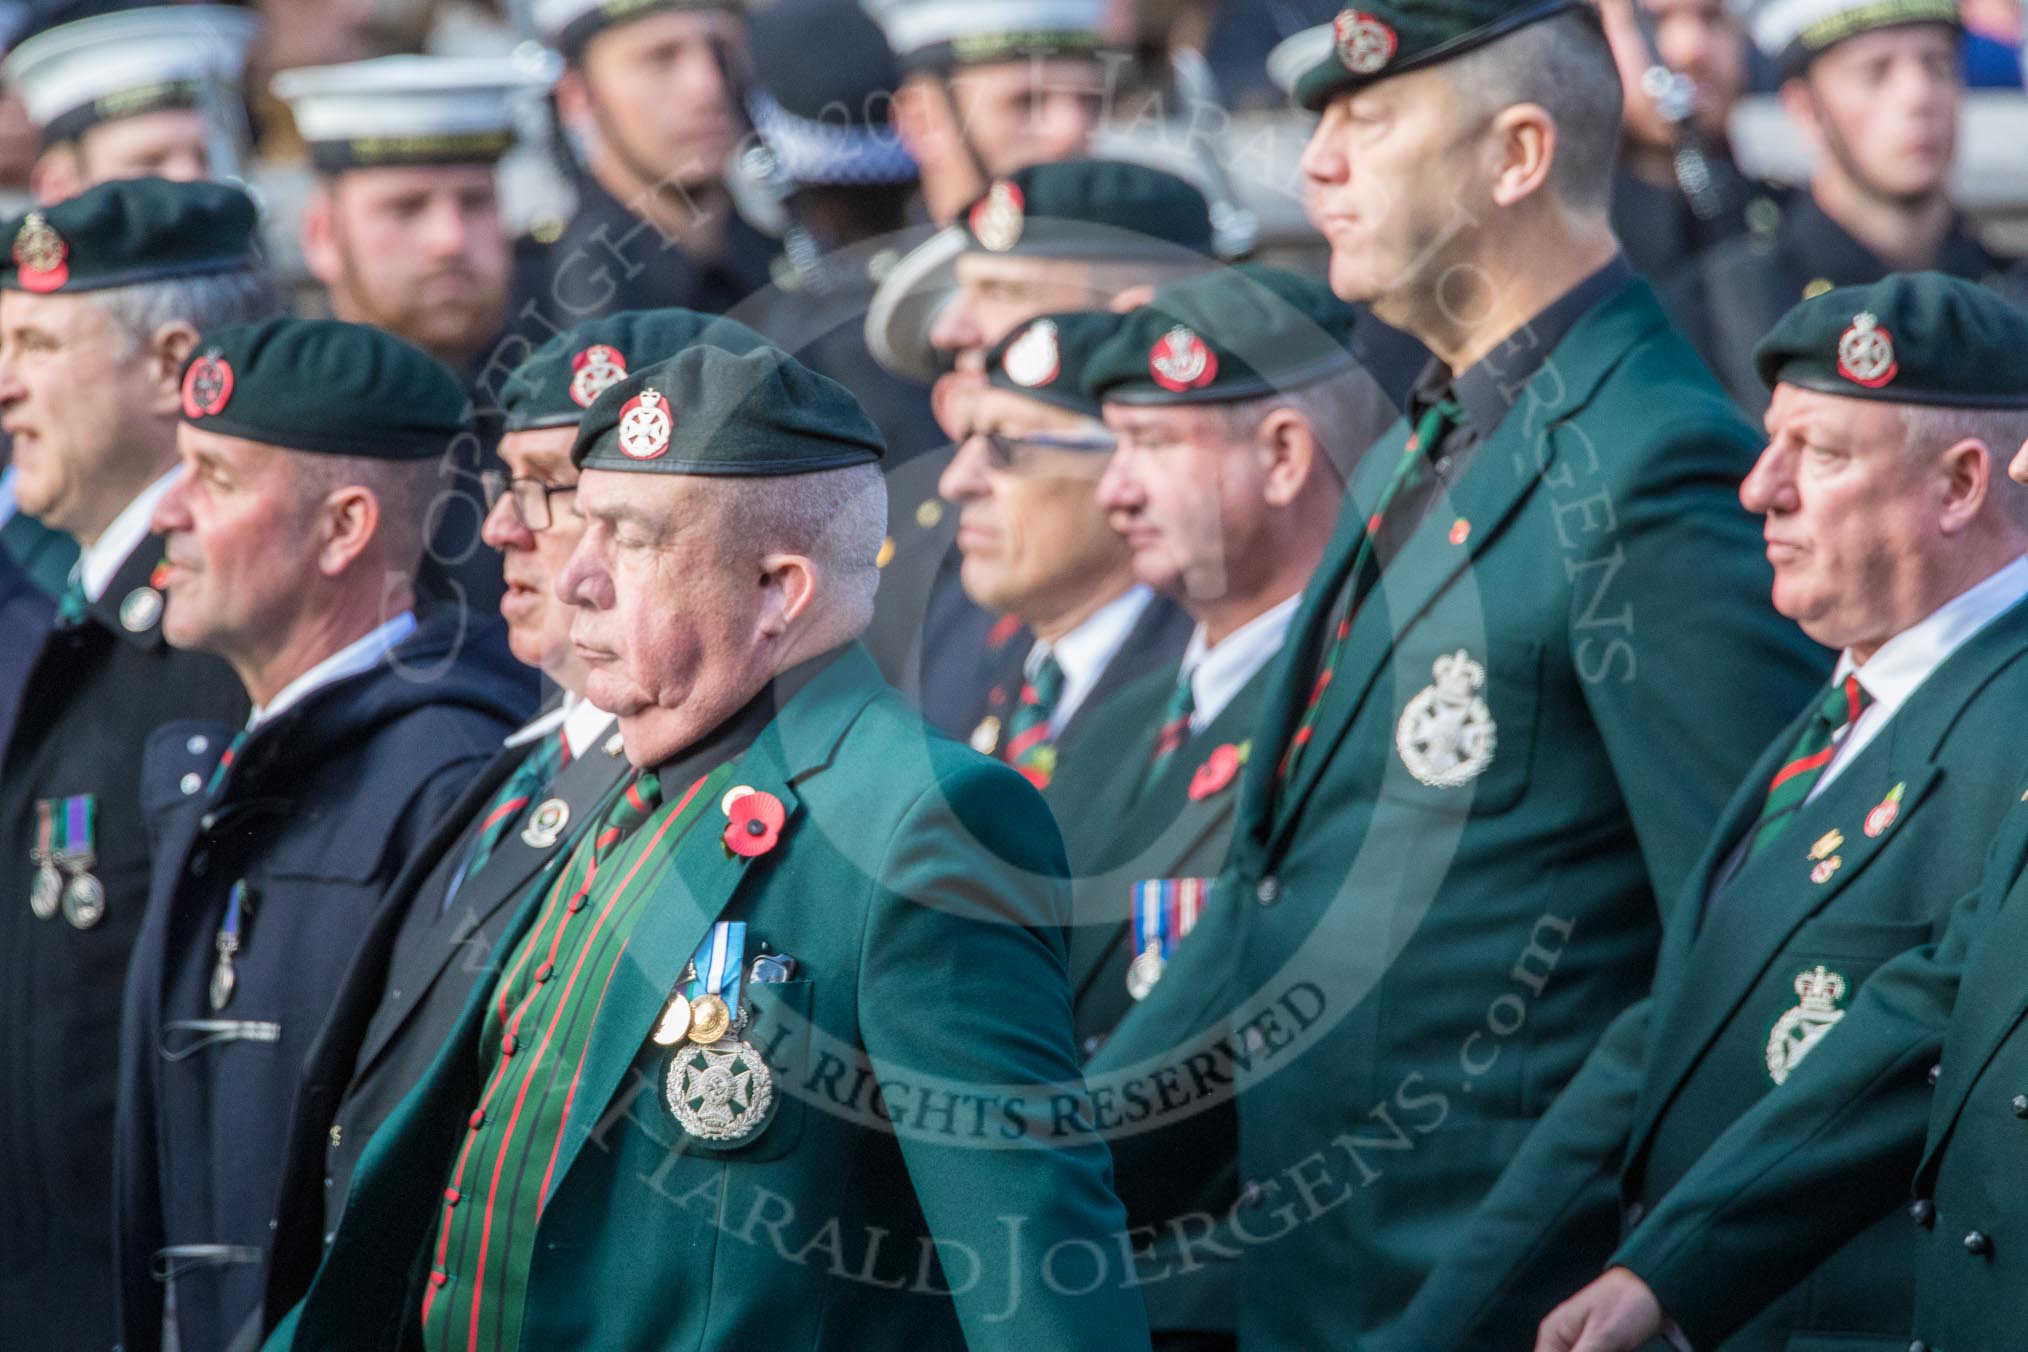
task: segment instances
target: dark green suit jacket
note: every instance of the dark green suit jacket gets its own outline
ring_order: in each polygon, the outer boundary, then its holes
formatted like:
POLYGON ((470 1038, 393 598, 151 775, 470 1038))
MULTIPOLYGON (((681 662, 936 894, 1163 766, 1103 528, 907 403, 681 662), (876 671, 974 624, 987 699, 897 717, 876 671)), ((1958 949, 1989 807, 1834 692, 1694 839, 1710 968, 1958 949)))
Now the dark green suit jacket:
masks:
POLYGON ((0 551, 5 551, 39 587, 52 597, 61 595, 80 553, 74 538, 43 525, 39 521, 17 512, 0 526, 0 551))
POLYGON ((1719 811, 1755 756, 1823 678, 1829 659, 1773 613, 1759 530, 1735 496, 1759 446, 1641 281, 1630 282, 1576 320, 1447 497, 1431 507, 1360 611, 1294 778, 1277 793, 1274 770, 1299 721, 1358 538, 1409 433, 1398 422, 1358 466, 1338 534, 1297 613, 1243 780, 1233 847, 1206 918, 1150 998, 1130 1014, 1086 1072, 1094 1091, 1139 1089, 1153 1106, 1112 1135, 1123 1197, 1136 1214, 1161 1214, 1162 1196, 1189 1195, 1216 1159, 1138 1128, 1237 1095, 1244 1263, 1240 1341, 1261 1348, 1340 1346, 1397 1315, 1615 1014, 1647 993, 1664 899, 1677 896, 1719 811), (1206 1035, 1179 1047, 1186 1026, 1206 1035))
MULTIPOLYGON (((1133 1290, 1086 1270, 1123 1224, 1104 1147, 1077 1116, 1063 933, 1067 912, 1060 847, 1041 800, 1013 771, 925 731, 855 645, 790 698, 739 763, 739 782, 778 797, 788 813, 778 847, 749 862, 726 850, 714 812, 686 836, 602 1001, 541 1218, 521 1340, 524 1348, 1146 1348, 1146 1317, 1133 1290), (793 981, 749 988, 756 1022, 749 1036, 775 1067, 776 1108, 757 1136, 720 1148, 684 1136, 662 1101, 669 1052, 648 1039, 697 942, 718 918, 746 920, 750 953, 763 941, 800 962, 793 981)), ((442 1056, 364 1153, 338 1234, 305 1301, 276 1332, 271 1346, 338 1350, 419 1345, 418 1298, 442 1187, 479 1086, 476 1043, 488 990, 483 982, 442 1056)), ((502 947, 526 932, 527 906, 502 947)))
POLYGON ((1991 787, 2014 776, 2025 740, 2011 732, 2028 700, 2028 603, 1997 618, 1938 667, 1889 722, 1749 865, 1730 870, 1809 712, 1776 739, 1741 785, 1677 904, 1651 996, 1618 1019, 1473 1216, 1469 1232, 1429 1279, 1387 1345, 1420 1349, 1526 1347, 1540 1318, 1574 1289, 1543 1280, 1550 1271, 1575 1269, 1578 1284, 1605 1265, 1610 1250, 1581 1241, 1598 1227, 1578 1206, 1602 1176, 1613 1180, 1630 1240, 1620 1259, 1658 1282, 1700 1348, 1786 1349, 1794 1338, 1838 1339, 1839 1348, 1905 1348, 1912 1295, 1912 1229, 1898 1216, 1826 1243, 1814 1253, 1823 1264, 1785 1297, 1762 1311, 1739 1307, 1724 1274, 1698 1271, 1696 1251, 1723 1195, 1709 1192, 1697 1165, 1730 1126, 1764 1097, 1789 1095, 1809 1056, 1848 1037, 1839 1022, 1879 965, 1937 938, 1954 898, 1977 883, 1982 853, 1965 843, 1989 839, 2009 803, 1991 787), (1806 982, 1820 967, 1836 979, 1836 987, 1806 982), (1824 1038, 1793 1057, 1799 1036, 1824 1038), (1899 786, 1896 809, 1879 808, 1899 786))

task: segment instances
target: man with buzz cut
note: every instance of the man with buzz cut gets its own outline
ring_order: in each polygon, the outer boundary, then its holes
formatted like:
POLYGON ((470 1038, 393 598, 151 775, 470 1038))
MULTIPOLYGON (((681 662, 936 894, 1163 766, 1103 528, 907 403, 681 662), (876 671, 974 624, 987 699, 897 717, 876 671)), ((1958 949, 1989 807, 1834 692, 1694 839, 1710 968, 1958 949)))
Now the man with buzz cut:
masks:
POLYGON ((421 561, 435 457, 469 429, 464 392, 449 372, 422 351, 378 330, 339 321, 283 319, 214 328, 200 338, 182 372, 177 450, 182 471, 154 505, 152 525, 163 538, 164 634, 172 645, 224 657, 254 705, 244 722, 171 722, 151 735, 139 778, 154 854, 148 907, 128 972, 121 1035, 119 1114, 113 1160, 120 1338, 126 1351, 228 1346, 257 1337, 286 1136, 308 1053, 355 951, 381 911, 388 888, 505 733, 528 713, 523 674, 448 606, 417 616, 412 580, 421 561))
POLYGON ((161 628, 163 543, 150 524, 151 511, 175 479, 179 377, 202 329, 263 318, 275 309, 275 290, 259 259, 255 205, 242 191, 217 183, 133 179, 111 182, 0 227, 12 253, 0 278, 0 421, 13 436, 21 504, 82 549, 56 616, 18 599, 0 619, 1 714, 0 797, 0 1080, 14 1109, 0 1123, 0 1253, 0 1321, 21 1344, 54 1349, 102 1349, 113 1342, 111 1219, 105 1164, 111 1152, 123 977, 140 931, 155 843, 147 832, 139 769, 150 731, 175 719, 244 720, 248 699, 233 671, 214 656, 174 649, 161 628))
POLYGON ((560 696, 533 721, 516 730, 443 818, 390 891, 390 901, 355 956, 331 1015, 318 1035, 289 1130, 286 1171, 265 1301, 270 1326, 300 1299, 344 1210, 360 1155, 432 1062, 477 982, 497 975, 487 960, 520 898, 548 883, 628 770, 608 712, 585 697, 587 665, 570 640, 572 609, 556 592, 556 583, 585 526, 574 505, 578 472, 569 459, 579 419, 598 395, 633 371, 664 361, 696 342, 749 351, 764 344, 761 336, 727 319, 669 310, 622 313, 581 325, 544 344, 513 372, 502 390, 504 474, 487 484, 492 501, 483 534, 504 560, 506 594, 500 606, 513 656, 560 688, 560 696))
POLYGON ((1728 795, 1787 714, 1808 700, 1829 662, 1770 609, 1768 570, 1736 495, 1756 441, 1619 252, 1606 214, 1622 96, 1595 9, 1569 0, 1374 1, 1284 45, 1275 64, 1319 122, 1303 157, 1308 204, 1331 246, 1331 290, 1424 342, 1434 357, 1398 419, 1355 466, 1335 535, 1292 620, 1241 777, 1232 844, 1189 942, 1086 1069, 1128 1198, 1177 1207, 1230 1159, 1217 1118, 1236 1114, 1239 1190, 1224 1251, 1240 1263, 1238 1346, 1258 1350, 1360 1343, 1399 1313, 1427 1272, 1464 1238, 1472 1209, 1617 1013, 1646 993, 1664 921, 1728 795))
POLYGON ((1104 1147, 1062 1086, 1077 1078, 1064 965, 1063 849, 1041 798, 1008 768, 928 731, 880 679, 855 637, 870 616, 883 518, 879 436, 846 391, 770 347, 740 354, 702 342, 609 388, 585 413, 573 450, 584 533, 559 580, 592 701, 615 712, 631 773, 549 887, 525 899, 432 1070, 370 1144, 315 1284, 268 1344, 314 1352, 376 1348, 911 1347, 1131 1352, 1149 1346, 1141 1301, 1108 1258, 1123 1222, 1104 1147))
POLYGON ((1835 1120, 1848 1106, 1817 1094, 1808 1061, 1828 1048, 1890 1082, 1906 1052, 1841 1025, 1879 970, 1942 933, 1955 900, 1978 885, 1984 849, 2009 810, 2028 741, 2017 731, 2028 679, 2028 490, 2007 479, 2004 462, 2028 435, 2023 395, 1980 355, 2028 337, 2028 319, 1974 283, 1924 273, 1831 292, 1795 307, 1759 348, 1759 366, 1773 393, 1766 448, 1740 490, 1744 504, 1764 517, 1777 609, 1841 657, 1831 682, 1768 747, 1724 812, 1680 898, 1650 996, 1620 1016, 1509 1165, 1390 1339, 1400 1350, 1522 1346, 1563 1295, 1538 1265, 1591 1276, 1612 1261, 1626 1268, 1553 1314, 1543 1336, 1557 1349, 1610 1337, 1609 1293, 1647 1280, 1694 1346, 1777 1352, 1807 1341, 1904 1344, 1911 1314, 1916 1227, 1885 1215, 1780 1264, 1790 1286, 1734 1280, 1723 1270, 1741 1185, 1714 1192, 1706 1173, 1737 1153, 1737 1124, 1760 1104, 1790 1099, 1787 1133, 1761 1157, 1830 1171, 1853 1147, 1835 1120), (1599 1174, 1617 1182, 1601 1223, 1580 1204, 1599 1174))

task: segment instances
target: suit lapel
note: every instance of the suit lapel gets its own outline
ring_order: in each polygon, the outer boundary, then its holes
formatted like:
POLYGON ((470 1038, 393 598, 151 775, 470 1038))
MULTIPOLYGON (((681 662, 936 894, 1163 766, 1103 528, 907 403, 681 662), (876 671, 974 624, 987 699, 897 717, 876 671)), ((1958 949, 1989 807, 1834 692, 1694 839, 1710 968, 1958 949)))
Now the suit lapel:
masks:
MULTIPOLYGON (((596 1012, 577 1087, 576 1107, 567 1120, 551 1191, 562 1184, 580 1150, 614 1098, 698 944, 756 869, 764 879, 774 862, 766 855, 753 860, 734 855, 723 846, 723 820, 716 804, 707 804, 657 881, 596 1012)), ((738 762, 738 783, 778 797, 784 808, 783 842, 805 826, 794 784, 827 765, 853 718, 885 688, 867 654, 855 646, 834 661, 788 702, 738 762)))
POLYGON ((1986 867, 1989 891, 1982 901, 1986 915, 1962 977, 1940 1060, 1942 1070, 1920 1172, 1926 1172, 1963 1110, 1967 1096, 1983 1070, 2028 1011, 2028 980, 2023 980, 2021 954, 2028 949, 2028 810, 2016 809, 2006 834, 1999 837, 1986 867), (2002 877, 2009 880, 2003 891, 1996 884, 2002 877))
POLYGON ((1676 997, 1659 1016, 1655 1068, 1644 1084, 1645 1109, 1631 1143, 1637 1150, 1653 1121, 1798 928, 1830 906, 1902 832, 1943 772, 1928 761, 1905 767, 1894 765, 1882 738, 1863 750, 1818 797, 1798 812, 1781 834, 1735 876, 1712 901, 1705 930, 1713 937, 1692 947, 1679 980, 1670 983, 1676 997), (1868 814, 1897 782, 1904 786, 1896 822, 1876 837, 1863 829, 1868 814), (1841 862, 1820 881, 1814 880, 1833 856, 1841 862))

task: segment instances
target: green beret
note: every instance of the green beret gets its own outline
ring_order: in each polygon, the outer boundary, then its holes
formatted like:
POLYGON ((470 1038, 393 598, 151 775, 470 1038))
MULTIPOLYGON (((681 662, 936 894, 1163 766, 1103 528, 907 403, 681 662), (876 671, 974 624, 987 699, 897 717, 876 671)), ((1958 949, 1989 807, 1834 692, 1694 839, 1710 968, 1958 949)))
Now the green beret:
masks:
POLYGON ((153 178, 108 181, 62 202, 28 211, 4 227, 12 248, 0 278, 0 287, 42 294, 98 290, 192 275, 250 269, 260 264, 257 209, 245 192, 218 182, 174 182, 153 178))
POLYGON ((1157 291, 1149 303, 1133 311, 1085 365, 1082 380, 1090 398, 1143 405, 1213 403, 1246 399, 1288 389, 1351 369, 1355 309, 1338 299, 1324 283, 1276 267, 1245 264, 1173 282, 1157 291))
POLYGON ((692 345, 666 361, 635 372, 604 391, 583 415, 571 457, 579 468, 730 477, 789 476, 875 463, 884 455, 884 440, 848 390, 770 345, 739 353, 719 346, 692 345))
POLYGON ((1754 44, 1775 63, 1783 79, 1799 75, 1817 56, 1840 41, 1866 32, 1915 24, 1933 23, 1961 29, 1962 21, 1958 0, 1766 0, 1754 6, 1748 22, 1754 44))
POLYGON ((967 249, 986 253, 1053 258, 1159 258, 1179 250, 1208 255, 1215 249, 1209 204, 1203 193, 1179 176, 1127 161, 1075 160, 1033 165, 995 182, 960 215, 967 249))
POLYGON ((414 346, 379 329, 335 320, 282 318, 212 330, 201 338, 184 370, 181 391, 183 421, 202 430, 299 451, 390 460, 418 460, 445 454, 453 440, 470 431, 468 394, 447 368, 414 346))
POLYGON ((1762 380, 1772 387, 1781 382, 1825 393, 1908 404, 1989 408, 2028 407, 2028 314, 1984 286, 1938 272, 1892 274, 1875 284, 1831 289, 1792 308, 1756 347, 1753 361, 1762 380))
POLYGON ((1398 0, 1368 0, 1362 8, 1346 8, 1329 24, 1305 30, 1283 41, 1269 57, 1269 73, 1290 92, 1298 106, 1320 112, 1334 97, 1401 73, 1447 61, 1533 23, 1568 10, 1590 8, 1581 0, 1398 0))
POLYGON ((986 364, 989 385, 1094 418, 1100 417, 1099 399, 1089 392, 1086 369, 1096 353, 1123 326, 1123 316, 1106 311, 1079 311, 1040 316, 1019 325, 989 351, 986 364))
POLYGON ((767 345, 767 340, 747 326, 726 318, 674 307, 660 310, 623 312, 589 321, 556 335, 537 348, 503 383, 500 398, 506 432, 576 424, 600 394, 634 370, 664 362, 697 343, 742 353, 767 345))

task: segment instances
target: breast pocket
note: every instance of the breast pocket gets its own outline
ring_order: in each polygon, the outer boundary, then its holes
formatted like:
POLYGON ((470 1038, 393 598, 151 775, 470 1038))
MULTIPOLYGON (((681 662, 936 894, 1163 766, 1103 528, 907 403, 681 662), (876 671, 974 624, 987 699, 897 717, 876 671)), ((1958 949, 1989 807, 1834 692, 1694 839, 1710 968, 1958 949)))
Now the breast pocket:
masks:
POLYGON ((660 1090, 685 1153, 732 1162, 762 1162, 786 1156, 801 1136, 805 1111, 803 1088, 809 1057, 813 981, 798 980, 775 983, 749 983, 745 989, 750 1022, 738 1036, 704 1047, 686 1044, 673 1055, 656 1057, 661 1066, 660 1090))
POLYGON ((1930 941, 1928 925, 1822 919, 1803 925, 1775 959, 1754 998, 1767 1032, 1765 1063, 1769 1081, 1779 1086, 1841 1020, 1863 983, 1881 966, 1908 950, 1930 941))
POLYGON ((1395 663, 1395 714, 1386 763, 1381 771, 1381 795, 1389 800, 1445 812, 1483 816, 1506 812, 1520 801, 1528 785, 1534 753, 1543 660, 1541 644, 1482 638, 1442 642, 1432 639, 1405 645, 1395 663))

